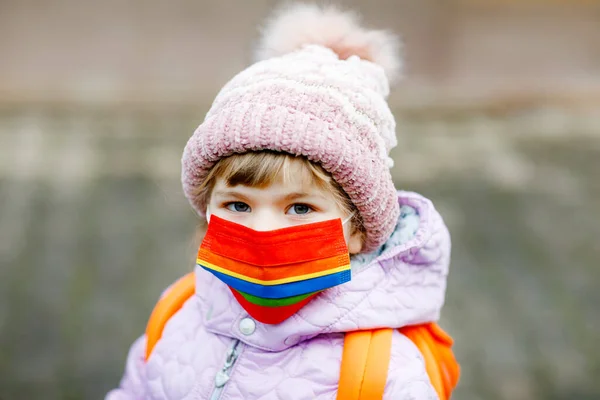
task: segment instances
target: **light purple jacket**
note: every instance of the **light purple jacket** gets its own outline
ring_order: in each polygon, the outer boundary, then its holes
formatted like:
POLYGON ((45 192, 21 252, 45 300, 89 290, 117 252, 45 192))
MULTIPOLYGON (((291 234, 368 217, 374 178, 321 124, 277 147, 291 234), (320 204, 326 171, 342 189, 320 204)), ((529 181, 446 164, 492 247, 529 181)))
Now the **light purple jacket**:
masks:
MULTIPOLYGON (((124 376, 119 388, 109 392, 105 400, 127 400, 156 399, 166 400, 219 399, 301 400, 336 399, 345 331, 387 327, 397 328, 413 324, 437 320, 443 303, 450 257, 450 238, 442 219, 429 200, 415 193, 399 192, 399 202, 403 209, 394 234, 377 252, 352 257, 352 281, 323 292, 293 316, 279 325, 267 325, 253 321, 235 300, 226 285, 201 268, 196 269, 196 293, 169 321, 148 362, 144 362, 145 336, 140 337, 130 348, 124 376)), ((383 399, 438 399, 426 373, 423 359, 415 345, 398 331, 394 331, 387 383, 383 399)))

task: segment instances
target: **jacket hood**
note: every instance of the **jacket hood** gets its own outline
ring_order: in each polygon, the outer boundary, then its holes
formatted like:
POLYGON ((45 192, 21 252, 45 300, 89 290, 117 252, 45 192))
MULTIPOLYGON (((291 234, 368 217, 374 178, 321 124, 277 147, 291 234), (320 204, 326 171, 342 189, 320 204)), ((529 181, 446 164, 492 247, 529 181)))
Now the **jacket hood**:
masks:
POLYGON ((235 299, 226 285, 201 267, 196 268, 196 296, 200 297, 199 310, 207 330, 213 333, 238 339, 247 344, 268 351, 280 351, 321 334, 337 333, 386 327, 393 328, 438 320, 444 301, 447 277, 450 259, 450 239, 448 231, 441 217, 429 200, 418 194, 409 192, 398 192, 398 201, 402 211, 394 232, 384 245, 374 252, 352 257, 352 280, 323 292, 290 318, 278 325, 263 324, 257 321, 255 331, 250 335, 244 335, 239 328, 240 324, 248 315, 235 299))

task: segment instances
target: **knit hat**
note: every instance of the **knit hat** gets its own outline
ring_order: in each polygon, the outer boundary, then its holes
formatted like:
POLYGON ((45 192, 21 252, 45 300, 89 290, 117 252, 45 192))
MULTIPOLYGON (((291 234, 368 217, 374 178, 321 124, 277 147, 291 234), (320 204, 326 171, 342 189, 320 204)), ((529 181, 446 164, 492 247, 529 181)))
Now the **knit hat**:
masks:
POLYGON ((399 213, 397 197, 390 172, 393 162, 389 155, 390 150, 396 146, 395 121, 386 101, 389 91, 389 82, 397 78, 400 68, 396 37, 386 32, 366 30, 359 26, 356 15, 330 7, 296 4, 278 11, 267 21, 256 53, 258 61, 237 75, 222 88, 202 123, 187 142, 182 159, 182 180, 184 193, 198 213, 203 214, 206 206, 195 195, 196 189, 203 181, 214 164, 220 159, 236 153, 265 150, 278 151, 304 157, 321 165, 345 191, 359 212, 366 230, 366 237, 362 252, 369 252, 383 244, 393 232, 399 213))

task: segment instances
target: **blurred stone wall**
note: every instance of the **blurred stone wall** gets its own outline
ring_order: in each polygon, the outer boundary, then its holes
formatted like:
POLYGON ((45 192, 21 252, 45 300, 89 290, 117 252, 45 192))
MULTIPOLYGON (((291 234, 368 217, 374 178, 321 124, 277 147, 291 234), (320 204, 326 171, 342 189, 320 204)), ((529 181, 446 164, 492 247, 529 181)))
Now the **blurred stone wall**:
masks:
MULTIPOLYGON (((156 112, 92 109, 18 108, 0 108, 0 340, 0 400, 78 400, 99 399, 120 381, 129 344, 142 333, 153 305, 164 288, 192 268, 199 238, 195 235, 199 222, 183 196, 179 179, 179 160, 184 144, 203 113, 191 108, 156 112)), ((600 116, 596 113, 571 112, 550 108, 498 114, 477 112, 447 114, 395 112, 402 129, 398 148, 391 154, 397 163, 392 171, 397 188, 418 191, 431 198, 447 222, 453 239, 452 265, 441 323, 456 339, 456 355, 462 366, 462 377, 454 398, 465 400, 600 399, 600 349, 597 343, 600 331, 600 268, 600 201, 600 116)))

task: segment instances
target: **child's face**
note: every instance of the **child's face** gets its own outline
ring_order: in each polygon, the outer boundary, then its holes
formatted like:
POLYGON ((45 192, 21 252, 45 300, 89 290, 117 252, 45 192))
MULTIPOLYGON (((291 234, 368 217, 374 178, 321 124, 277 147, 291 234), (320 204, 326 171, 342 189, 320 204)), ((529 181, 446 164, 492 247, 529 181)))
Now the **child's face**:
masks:
MULTIPOLYGON (((208 205, 211 214, 258 231, 267 231, 304 224, 318 222, 339 218, 343 220, 350 216, 342 211, 335 201, 332 194, 313 183, 303 182, 301 173, 291 175, 288 183, 284 184, 282 179, 277 180, 269 186, 262 188, 240 185, 229 187, 223 178, 217 178, 208 205)), ((343 226, 344 234, 350 254, 354 254, 359 252, 362 246, 360 235, 357 231, 353 235, 350 221, 343 226)))

